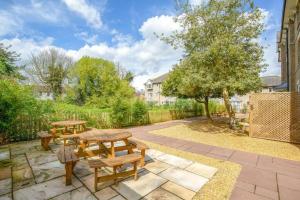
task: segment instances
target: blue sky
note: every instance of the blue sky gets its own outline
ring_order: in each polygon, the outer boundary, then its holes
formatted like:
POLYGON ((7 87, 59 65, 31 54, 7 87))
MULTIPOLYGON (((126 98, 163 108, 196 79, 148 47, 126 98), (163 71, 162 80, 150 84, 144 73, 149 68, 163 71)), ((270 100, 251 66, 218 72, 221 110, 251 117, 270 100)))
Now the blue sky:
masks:
MULTIPOLYGON (((175 0, 50 0, 4 0, 0 2, 0 42, 8 45, 12 45, 13 49, 21 54, 22 62, 26 63, 31 53, 38 53, 41 49, 52 47, 57 48, 71 56, 76 60, 85 55, 101 57, 117 62, 127 69, 133 71, 136 75, 133 85, 138 88, 142 88, 144 83, 148 79, 169 71, 173 65, 180 59, 182 52, 179 50, 175 50, 162 42, 152 34, 153 32, 160 33, 170 33, 178 28, 178 25, 172 21, 172 16, 176 15, 175 0)), ((255 0, 256 5, 263 9, 266 16, 266 30, 259 41, 266 47, 265 52, 265 58, 269 66, 264 75, 279 74, 279 63, 277 63, 276 44, 276 32, 280 29, 282 8, 282 0, 255 0)), ((191 0, 194 5, 205 0, 191 0)))

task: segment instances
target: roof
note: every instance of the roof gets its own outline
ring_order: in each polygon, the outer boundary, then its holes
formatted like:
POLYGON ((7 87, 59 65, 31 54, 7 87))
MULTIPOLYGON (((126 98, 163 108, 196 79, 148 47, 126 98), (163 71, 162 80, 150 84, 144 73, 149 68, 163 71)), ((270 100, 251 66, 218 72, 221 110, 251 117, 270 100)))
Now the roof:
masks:
POLYGON ((281 85, 281 77, 279 76, 263 76, 265 77, 261 77, 262 82, 262 86, 265 87, 273 87, 281 85))
POLYGON ((169 73, 166 73, 153 79, 151 79, 152 83, 159 84, 157 83, 162 83, 165 79, 166 81, 166 77, 167 78, 169 73))

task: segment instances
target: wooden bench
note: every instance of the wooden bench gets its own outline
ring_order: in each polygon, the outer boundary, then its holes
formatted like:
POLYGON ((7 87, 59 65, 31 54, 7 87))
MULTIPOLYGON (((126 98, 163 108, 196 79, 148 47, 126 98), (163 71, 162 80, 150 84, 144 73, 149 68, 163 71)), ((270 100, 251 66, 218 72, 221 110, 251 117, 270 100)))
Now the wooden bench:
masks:
POLYGON ((72 181, 72 178, 73 170, 78 160, 79 160, 77 155, 75 154, 74 149, 73 147, 69 146, 63 146, 58 150, 57 155, 58 159, 61 163, 65 165, 66 177, 66 185, 71 185, 72 181))
POLYGON ((136 148, 141 151, 141 158, 140 165, 142 168, 145 164, 145 153, 146 149, 150 149, 149 148, 146 144, 134 139, 130 138, 128 140, 129 144, 130 144, 135 148, 136 148))
POLYGON ((126 177, 134 175, 134 179, 137 180, 137 163, 141 161, 142 156, 138 154, 129 154, 113 158, 107 158, 94 160, 90 160, 88 161, 90 168, 94 168, 95 172, 94 183, 95 191, 97 191, 97 185, 99 182, 103 182, 112 180, 116 183, 118 178, 122 177, 126 177), (102 176, 98 176, 98 169, 102 170, 100 169, 103 167, 112 167, 113 169, 113 174, 109 175, 102 176), (133 165, 133 169, 128 171, 120 172, 117 173, 117 167, 122 167, 120 166, 124 165, 128 163, 132 163, 133 165))
POLYGON ((46 131, 41 131, 36 134, 40 137, 41 141, 41 145, 44 149, 45 150, 49 150, 49 144, 52 138, 52 137, 53 136, 46 131))

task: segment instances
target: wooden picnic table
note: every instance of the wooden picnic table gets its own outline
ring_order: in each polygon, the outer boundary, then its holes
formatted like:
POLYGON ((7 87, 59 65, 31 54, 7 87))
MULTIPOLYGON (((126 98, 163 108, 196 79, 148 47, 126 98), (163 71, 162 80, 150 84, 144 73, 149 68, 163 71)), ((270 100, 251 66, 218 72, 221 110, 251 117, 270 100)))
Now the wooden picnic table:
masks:
POLYGON ((126 150, 130 153, 128 154, 133 153, 132 146, 129 142, 128 140, 132 135, 131 133, 126 130, 116 129, 101 130, 97 129, 93 129, 85 132, 77 136, 80 138, 81 142, 78 153, 79 153, 79 156, 88 157, 92 156, 98 153, 98 155, 104 153, 110 158, 115 158, 115 152, 126 150), (91 143, 97 143, 99 147, 98 151, 92 150, 90 151, 85 148, 91 143), (123 141, 125 145, 121 146, 115 146, 115 142, 119 142, 117 141, 123 141), (108 143, 111 145, 108 147, 103 143, 108 143))
POLYGON ((53 131, 52 131, 55 137, 57 130, 56 129, 60 127, 64 128, 63 133, 64 134, 70 134, 70 132, 68 132, 68 130, 71 126, 72 130, 71 134, 75 134, 77 133, 77 129, 79 131, 84 131, 86 127, 85 126, 87 122, 82 120, 64 120, 66 121, 62 121, 52 122, 51 124, 53 127, 53 131), (78 129, 76 127, 78 126, 78 129))

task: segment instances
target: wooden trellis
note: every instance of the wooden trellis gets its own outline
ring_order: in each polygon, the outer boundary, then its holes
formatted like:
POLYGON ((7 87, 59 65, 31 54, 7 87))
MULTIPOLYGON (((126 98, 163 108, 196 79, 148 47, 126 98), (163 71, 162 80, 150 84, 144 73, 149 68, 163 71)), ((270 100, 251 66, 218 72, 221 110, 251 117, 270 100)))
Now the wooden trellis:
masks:
POLYGON ((300 125, 299 127, 300 119, 300 93, 281 92, 275 93, 255 93, 250 96, 250 136, 253 137, 268 139, 296 143, 300 143, 300 125))

